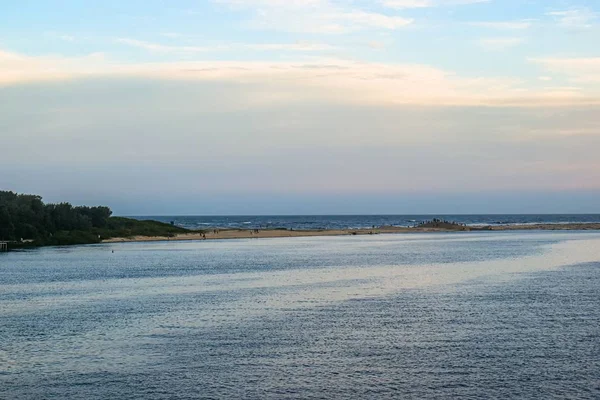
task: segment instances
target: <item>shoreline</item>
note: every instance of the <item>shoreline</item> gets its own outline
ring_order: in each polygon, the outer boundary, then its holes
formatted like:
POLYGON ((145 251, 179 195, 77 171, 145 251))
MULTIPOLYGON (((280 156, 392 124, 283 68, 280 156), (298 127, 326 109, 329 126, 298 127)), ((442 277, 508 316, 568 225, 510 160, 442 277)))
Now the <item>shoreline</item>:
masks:
POLYGON ((104 239, 101 243, 144 242, 203 240, 244 239, 299 237, 351 236, 356 235, 396 234, 413 233, 441 233, 464 232, 521 231, 537 230, 542 231, 573 231, 600 230, 600 223, 562 223, 558 224, 531 224, 503 225, 479 227, 465 226, 459 226, 451 228, 409 227, 389 227, 350 229, 302 230, 274 229, 263 229, 257 230, 247 229, 219 229, 178 234, 171 237, 163 236, 138 236, 104 239))

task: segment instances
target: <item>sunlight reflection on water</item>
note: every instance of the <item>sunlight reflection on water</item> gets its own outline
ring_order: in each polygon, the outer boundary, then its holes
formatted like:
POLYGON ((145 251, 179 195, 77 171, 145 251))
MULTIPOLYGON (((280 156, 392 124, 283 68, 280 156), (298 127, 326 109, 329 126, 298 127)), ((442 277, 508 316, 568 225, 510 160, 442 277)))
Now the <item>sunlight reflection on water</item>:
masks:
MULTIPOLYGON (((41 394, 59 377, 69 377, 74 385, 84 376, 96 374, 126 376, 135 373, 156 379, 153 370, 188 369, 197 362, 186 357, 196 354, 200 359, 209 355, 217 370, 225 368, 235 354, 245 354, 239 361, 261 364, 279 355, 291 375, 300 367, 287 363, 310 353, 311 349, 298 344, 307 335, 323 335, 319 322, 324 326, 344 313, 349 313, 346 326, 341 318, 332 336, 366 334, 360 338, 367 347, 380 343, 382 336, 395 334, 401 329, 412 337, 419 331, 407 331, 393 322, 408 317, 402 315, 403 304, 409 307, 422 296, 429 296, 426 308, 444 307, 438 300, 461 295, 464 287, 510 287, 526 277, 600 260, 600 235, 585 233, 499 233, 491 234, 382 236, 372 237, 306 238, 202 242, 136 243, 45 249, 29 252, 15 252, 0 260, 0 272, 7 283, 0 286, 0 344, 0 382, 5 382, 6 394, 41 394), (273 346, 283 353, 263 354, 255 360, 248 354, 249 338, 255 330, 269 334, 259 346, 273 346), (364 309, 386 307, 394 301, 401 301, 392 309, 394 317, 364 309), (285 327, 292 317, 294 323, 304 321, 297 337, 285 327), (230 338, 231 342, 223 344, 223 331, 230 338), (201 337, 195 348, 189 342, 201 337), (35 384, 35 375, 45 378, 35 384), (286 348, 286 341, 295 345, 286 348)), ((331 352, 345 342, 331 339, 321 358, 311 359, 310 363, 321 363, 322 373, 331 372, 332 366, 326 362, 331 352)), ((210 371, 205 371, 190 388, 206 388, 210 380, 210 371)), ((305 390, 322 386, 323 375, 305 381, 305 390)), ((71 385, 58 394, 85 397, 89 392, 78 392, 71 385)), ((213 389, 213 395, 235 396, 236 390, 213 389)), ((381 350, 386 357, 398 357, 397 350, 388 346, 381 350)), ((443 315, 435 314, 441 329, 448 323, 443 315)), ((241 369, 235 377, 249 385, 241 369)), ((132 387, 129 382, 119 389, 124 393, 132 387)), ((453 337, 469 335, 462 331, 454 331, 453 337)), ((398 372, 392 367, 388 367, 390 377, 398 372)), ((350 365, 351 358, 336 361, 350 365)), ((162 398, 158 392, 147 397, 162 398)), ((476 310, 481 304, 470 304, 476 310)))

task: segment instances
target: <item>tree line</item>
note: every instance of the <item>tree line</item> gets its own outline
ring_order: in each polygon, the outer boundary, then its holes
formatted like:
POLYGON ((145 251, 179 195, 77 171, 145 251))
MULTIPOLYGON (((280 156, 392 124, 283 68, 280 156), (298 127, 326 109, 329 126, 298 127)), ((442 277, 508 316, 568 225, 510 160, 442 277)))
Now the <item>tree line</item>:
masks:
POLYGON ((19 241, 23 239, 34 240, 49 240, 55 233, 63 231, 89 231, 93 228, 102 228, 106 227, 112 212, 109 207, 101 206, 96 207, 74 206, 69 203, 45 204, 39 195, 18 194, 10 191, 0 191, 0 240, 19 241))
POLYGON ((21 242, 25 241, 35 246, 97 243, 104 239, 113 237, 146 236, 172 236, 178 233, 185 233, 185 229, 154 221, 140 221, 133 219, 117 217, 112 217, 112 212, 110 208, 105 206, 74 206, 69 203, 45 204, 40 195, 18 194, 11 191, 0 191, 0 241, 21 242))

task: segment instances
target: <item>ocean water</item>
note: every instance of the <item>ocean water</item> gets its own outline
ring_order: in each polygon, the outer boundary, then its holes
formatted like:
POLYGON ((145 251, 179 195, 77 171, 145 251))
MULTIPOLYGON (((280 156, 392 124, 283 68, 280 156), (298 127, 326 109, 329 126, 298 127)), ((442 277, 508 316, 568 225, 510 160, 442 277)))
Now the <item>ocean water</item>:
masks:
POLYGON ((472 233, 359 236, 107 244, 0 253, 0 399, 300 399, 477 398, 600 399, 600 234, 591 232, 478 232, 472 233))
POLYGON ((481 215, 445 215, 375 215, 311 216, 137 216, 133 218, 157 220, 168 223, 173 222, 177 225, 190 229, 223 228, 240 228, 253 229, 264 228, 309 229, 332 229, 367 228, 385 226, 397 226, 402 227, 413 226, 417 223, 435 218, 451 221, 473 226, 515 224, 558 223, 600 223, 600 214, 545 214, 537 215, 533 214, 513 215, 509 214, 481 215))

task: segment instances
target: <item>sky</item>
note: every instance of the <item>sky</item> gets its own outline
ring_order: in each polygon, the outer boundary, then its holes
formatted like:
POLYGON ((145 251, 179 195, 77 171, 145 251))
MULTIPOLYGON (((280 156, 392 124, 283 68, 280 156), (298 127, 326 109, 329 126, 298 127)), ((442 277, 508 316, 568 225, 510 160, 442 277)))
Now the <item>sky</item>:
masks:
POLYGON ((600 213, 600 0, 106 0, 99 2, 78 0, 0 1, 0 189, 42 195, 46 201, 68 201, 74 204, 107 204, 119 215, 333 214, 506 213, 600 213))

